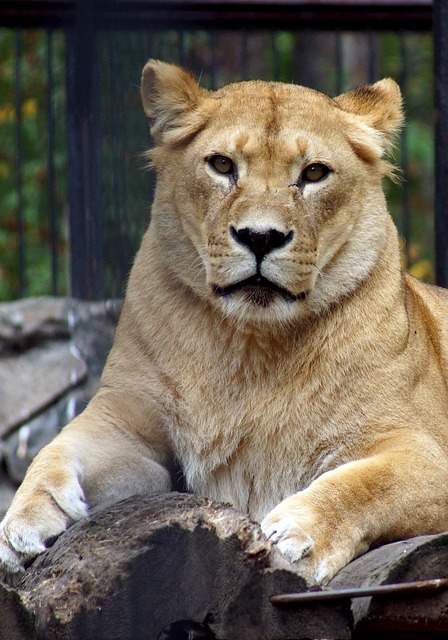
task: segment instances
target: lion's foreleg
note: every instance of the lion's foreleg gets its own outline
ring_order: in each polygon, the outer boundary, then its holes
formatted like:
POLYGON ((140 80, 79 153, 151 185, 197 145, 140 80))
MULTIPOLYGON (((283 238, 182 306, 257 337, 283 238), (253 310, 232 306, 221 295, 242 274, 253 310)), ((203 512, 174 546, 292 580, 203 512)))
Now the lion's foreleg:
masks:
POLYGON ((171 486, 170 474, 165 465, 167 461, 166 448, 157 432, 151 433, 150 424, 146 429, 147 440, 137 430, 128 427, 129 421, 136 418, 135 406, 123 404, 120 412, 115 406, 109 411, 107 397, 92 401, 85 412, 71 423, 48 445, 36 456, 3 521, 0 525, 0 571, 4 574, 16 574, 22 572, 25 564, 45 549, 47 544, 67 528, 70 524, 86 515, 90 507, 122 499, 138 493, 151 494, 169 491, 171 486))
POLYGON ((446 493, 448 478, 448 460, 436 443, 427 435, 402 429, 384 438, 371 449, 364 458, 347 463, 322 475, 305 490, 285 499, 264 518, 262 527, 266 535, 293 561, 300 561, 300 567, 310 580, 326 583, 349 561, 367 551, 371 545, 444 530, 448 527, 448 499, 446 493))

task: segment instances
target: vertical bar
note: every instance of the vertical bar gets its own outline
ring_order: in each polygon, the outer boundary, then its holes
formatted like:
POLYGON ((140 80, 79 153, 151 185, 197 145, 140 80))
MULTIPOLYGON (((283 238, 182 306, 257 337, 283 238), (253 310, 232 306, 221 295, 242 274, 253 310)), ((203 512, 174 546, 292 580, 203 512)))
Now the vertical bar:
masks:
POLYGON ((77 0, 75 26, 67 31, 67 93, 69 164, 70 236, 71 244, 71 296, 88 300, 99 299, 104 296, 103 234, 101 197, 100 146, 98 96, 98 88, 99 80, 97 76, 96 35, 97 24, 96 15, 97 3, 89 0, 77 0))
MULTIPOLYGON (((125 182, 126 169, 124 160, 125 120, 121 117, 120 98, 118 88, 120 84, 116 75, 120 68, 119 34, 111 28, 109 32, 108 43, 109 66, 110 70, 109 81, 110 115, 110 131, 112 146, 112 178, 113 186, 109 188, 112 193, 113 200, 111 209, 113 213, 113 226, 109 234, 109 239, 112 250, 110 254, 112 264, 110 265, 113 276, 114 284, 121 283, 125 276, 124 258, 125 248, 125 240, 122 236, 122 231, 127 225, 125 182)), ((111 294, 118 297, 122 293, 118 286, 111 294)))
POLYGON ((369 29, 367 34, 368 50, 368 82, 372 83, 379 78, 377 78, 376 64, 375 39, 375 35, 373 31, 369 29))
POLYGON ((25 220, 23 182, 23 157, 22 134, 22 32, 19 26, 16 30, 16 47, 15 70, 15 106, 16 128, 15 136, 16 140, 15 158, 16 166, 17 202, 17 220, 18 242, 18 261, 19 283, 19 297, 24 297, 26 293, 25 260, 25 220))
POLYGON ((273 80, 278 81, 280 78, 280 66, 279 53, 277 39, 277 32, 271 32, 271 41, 273 69, 273 80))
POLYGON ((153 53, 154 45, 153 47, 154 34, 150 29, 147 33, 146 55, 148 59, 152 58, 154 54, 153 53))
POLYGON ((335 50, 336 72, 336 95, 342 94, 343 90, 343 44, 342 33, 338 27, 335 34, 335 50))
POLYGON ((301 63, 303 68, 302 72, 303 76, 301 82, 305 87, 316 88, 316 78, 314 60, 314 53, 316 49, 316 43, 315 41, 316 37, 315 33, 309 28, 305 28, 303 32, 302 47, 302 59, 301 63))
MULTIPOLYGON (((410 264, 410 245, 409 247, 411 229, 410 218, 409 176, 408 138, 407 129, 408 128, 404 127, 401 134, 401 144, 400 165, 403 178, 401 206, 401 233, 405 241, 404 254, 406 269, 410 264)), ((399 34, 400 56, 400 84, 404 97, 406 98, 408 75, 408 65, 406 39, 406 33, 401 29, 399 34)))
POLYGON ((248 34, 247 29, 243 28, 241 36, 241 57, 240 61, 241 77, 242 80, 248 80, 248 63, 249 55, 248 38, 248 34))
POLYGON ((54 113, 53 92, 54 88, 53 77, 53 59, 52 32, 49 27, 47 30, 47 116, 48 138, 48 153, 47 168, 49 181, 48 188, 50 223, 50 239, 52 295, 58 295, 58 242, 57 217, 55 199, 55 178, 54 155, 54 113))
POLYGON ((179 65, 184 66, 185 64, 185 41, 184 32, 182 29, 178 30, 178 61, 179 65))
POLYGON ((209 44, 211 56, 210 65, 210 75, 211 89, 215 90, 217 87, 217 67, 216 44, 216 35, 215 31, 211 28, 209 35, 209 44))
POLYGON ((435 142, 435 240, 436 262, 436 283, 448 288, 448 151, 448 5, 445 0, 433 0, 433 25, 435 88, 436 123, 435 142))

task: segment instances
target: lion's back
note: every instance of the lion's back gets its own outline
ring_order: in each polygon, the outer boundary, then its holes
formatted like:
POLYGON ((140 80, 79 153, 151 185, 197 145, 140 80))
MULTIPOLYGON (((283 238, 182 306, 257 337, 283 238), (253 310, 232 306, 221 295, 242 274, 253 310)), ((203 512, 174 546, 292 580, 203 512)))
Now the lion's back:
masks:
POLYGON ((448 383, 448 290, 438 286, 422 282, 406 273, 405 278, 408 289, 412 294, 421 312, 420 316, 424 324, 426 332, 430 341, 436 352, 448 383))

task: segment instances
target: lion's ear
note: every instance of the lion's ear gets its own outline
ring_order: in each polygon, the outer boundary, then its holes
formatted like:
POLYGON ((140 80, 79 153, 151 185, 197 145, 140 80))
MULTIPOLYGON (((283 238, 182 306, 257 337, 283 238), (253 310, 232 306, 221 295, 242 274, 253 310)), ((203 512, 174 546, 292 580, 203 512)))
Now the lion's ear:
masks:
MULTIPOLYGON (((346 113, 347 131, 350 140, 354 148, 365 160, 374 161, 378 159, 392 148, 395 138, 401 127, 404 119, 401 92, 396 82, 388 77, 371 85, 365 85, 340 95, 334 99, 337 105, 346 113)), ((390 166, 385 163, 386 173, 389 173, 390 166)))
POLYGON ((386 78, 371 85, 365 85, 349 91, 335 98, 335 100, 339 107, 350 113, 362 116, 365 121, 374 128, 385 134, 394 135, 400 128, 403 122, 402 98, 400 90, 396 82, 390 78, 386 78))
POLYGON ((151 132, 157 144, 177 144, 184 141, 196 133, 206 124, 208 117, 207 109, 200 109, 210 92, 200 86, 192 75, 181 67, 156 60, 149 60, 143 70, 141 85, 141 94, 144 111, 150 122, 151 132))

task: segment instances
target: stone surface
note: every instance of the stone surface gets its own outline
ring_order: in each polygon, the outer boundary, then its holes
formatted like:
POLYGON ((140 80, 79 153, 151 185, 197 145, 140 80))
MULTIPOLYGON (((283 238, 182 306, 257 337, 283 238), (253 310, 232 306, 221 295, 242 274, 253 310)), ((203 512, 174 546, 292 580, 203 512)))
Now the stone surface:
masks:
POLYGON ((45 340, 60 338, 69 338, 70 334, 67 319, 67 300, 63 298, 42 297, 26 299, 14 302, 0 304, 0 355, 7 353, 17 353, 22 352, 45 340))
POLYGON ((74 346, 67 341, 54 340, 29 349, 19 355, 11 355, 3 356, 0 361, 0 435, 5 435, 21 425, 53 403, 70 389, 78 385, 87 375, 87 367, 74 346))
POLYGON ((78 413, 80 408, 84 406, 84 395, 80 392, 80 399, 81 405, 77 405, 75 399, 76 395, 72 392, 49 407, 43 412, 21 426, 4 439, 2 446, 5 465, 9 478, 17 484, 22 481, 30 463, 43 446, 47 444, 59 433, 61 426, 66 424, 78 413))
POLYGON ((101 375, 105 361, 112 345, 115 329, 118 322, 122 307, 122 300, 109 300, 93 303, 67 300, 67 316, 71 339, 81 357, 88 367, 90 377, 98 380, 101 375))
MULTIPOLYGON (((172 493, 151 498, 136 497, 96 512, 72 527, 28 570, 17 589, 24 615, 34 617, 36 638, 48 640, 86 640, 146 640, 162 638, 213 638, 231 640, 277 640, 315 638, 350 638, 348 604, 314 605, 286 612, 271 605, 268 596, 285 591, 304 591, 306 584, 294 567, 279 555, 264 538, 258 525, 229 507, 187 494, 172 493)), ((16 617, 16 601, 11 606, 16 617)), ((0 638, 3 623, 0 616, 0 638)))
POLYGON ((122 301, 108 301, 92 303, 60 298, 40 298, 0 304, 0 516, 11 498, 11 492, 6 489, 8 482, 1 482, 2 478, 18 484, 22 479, 33 457, 59 432, 61 428, 82 411, 96 390, 105 361, 112 344, 122 305, 122 301))
POLYGON ((0 520, 3 518, 14 496, 17 486, 10 478, 4 469, 0 467, 0 520))

